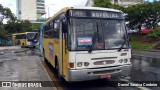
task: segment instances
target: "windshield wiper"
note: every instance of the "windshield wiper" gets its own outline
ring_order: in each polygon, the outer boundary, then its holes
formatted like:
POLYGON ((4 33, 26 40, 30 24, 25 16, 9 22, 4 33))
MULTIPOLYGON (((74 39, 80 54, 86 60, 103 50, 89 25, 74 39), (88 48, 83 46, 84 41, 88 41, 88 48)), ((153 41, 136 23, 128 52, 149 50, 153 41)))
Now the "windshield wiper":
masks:
POLYGON ((126 39, 124 34, 123 38, 124 36, 124 41, 121 46, 118 50, 119 51, 121 51, 123 48, 126 42, 126 39))
POLYGON ((88 53, 91 53, 93 50, 94 46, 96 42, 96 40, 99 36, 97 35, 99 35, 99 31, 98 24, 96 22, 97 31, 95 31, 93 36, 92 39, 92 44, 89 48, 88 53))

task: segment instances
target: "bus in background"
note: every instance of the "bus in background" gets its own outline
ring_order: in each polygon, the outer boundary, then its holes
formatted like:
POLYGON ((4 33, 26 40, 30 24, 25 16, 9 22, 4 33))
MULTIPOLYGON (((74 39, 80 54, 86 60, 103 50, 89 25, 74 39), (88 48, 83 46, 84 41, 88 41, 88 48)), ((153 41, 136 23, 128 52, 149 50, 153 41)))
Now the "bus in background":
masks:
POLYGON ((12 35, 12 45, 20 45, 22 47, 31 47, 35 48, 39 43, 38 38, 38 33, 36 32, 26 32, 22 33, 17 33, 12 35))
POLYGON ((45 61, 49 62, 58 72, 66 81, 83 81, 88 80, 108 78, 126 76, 130 75, 131 71, 131 49, 129 45, 129 42, 126 29, 125 28, 125 22, 123 12, 114 9, 95 7, 68 7, 61 10, 56 14, 45 22, 43 25, 44 30, 41 30, 41 37, 43 44, 43 52, 45 61))

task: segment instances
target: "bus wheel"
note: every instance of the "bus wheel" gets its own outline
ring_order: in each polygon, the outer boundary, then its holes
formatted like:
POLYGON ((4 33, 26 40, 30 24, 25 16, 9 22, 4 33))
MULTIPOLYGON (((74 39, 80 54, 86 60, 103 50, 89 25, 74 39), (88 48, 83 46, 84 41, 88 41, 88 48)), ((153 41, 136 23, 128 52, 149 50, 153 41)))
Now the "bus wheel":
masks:
POLYGON ((59 69, 59 65, 57 55, 55 58, 55 68, 57 71, 58 73, 59 69))
POLYGON ((46 59, 44 49, 43 50, 43 55, 45 63, 48 63, 48 60, 46 59))
POLYGON ((57 56, 55 58, 55 67, 57 74, 58 78, 61 79, 62 79, 62 77, 59 70, 59 64, 57 56))
POLYGON ((23 42, 21 48, 24 48, 24 44, 23 42))
POLYGON ((33 49, 37 48, 35 47, 37 46, 33 46, 33 49))

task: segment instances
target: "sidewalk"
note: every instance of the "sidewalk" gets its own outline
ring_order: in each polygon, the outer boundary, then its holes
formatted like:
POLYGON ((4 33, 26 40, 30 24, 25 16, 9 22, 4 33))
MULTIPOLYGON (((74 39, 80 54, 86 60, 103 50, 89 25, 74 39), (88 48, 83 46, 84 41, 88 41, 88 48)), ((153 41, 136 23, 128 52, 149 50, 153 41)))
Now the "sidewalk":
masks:
MULTIPOLYGON (((9 82, 14 81, 24 81, 26 83, 28 81, 34 82, 39 81, 40 83, 44 83, 47 86, 49 82, 53 87, 41 87, 33 88, 35 87, 27 88, 29 87, 24 88, 20 86, 21 87, 16 87, 16 85, 15 83, 15 87, 9 88, 11 87, 0 87, 0 90, 57 90, 54 84, 50 78, 47 72, 40 59, 40 57, 36 56, 20 56, 22 57, 17 57, 17 60, 9 60, 1 62, 0 63, 0 83, 2 83, 1 81, 5 81, 9 82)), ((11 57, 14 55, 10 55, 11 57)))
POLYGON ((22 48, 19 46, 1 46, 0 49, 0 55, 6 54, 9 53, 14 53, 28 51, 30 49, 26 48, 22 48))
POLYGON ((146 51, 132 50, 132 59, 146 60, 160 60, 160 50, 154 50, 146 51))
POLYGON ((0 50, 11 49, 20 49, 22 47, 18 46, 0 46, 0 50))

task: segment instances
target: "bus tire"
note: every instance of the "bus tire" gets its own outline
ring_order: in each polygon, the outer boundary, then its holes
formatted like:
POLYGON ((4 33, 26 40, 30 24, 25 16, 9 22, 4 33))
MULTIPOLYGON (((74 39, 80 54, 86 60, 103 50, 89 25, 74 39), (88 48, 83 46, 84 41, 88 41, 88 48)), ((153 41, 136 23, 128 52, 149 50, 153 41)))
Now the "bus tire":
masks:
POLYGON ((63 79, 61 75, 59 69, 59 65, 58 58, 59 57, 55 56, 55 67, 58 78, 62 80, 63 79))
POLYGON ((48 61, 45 56, 45 52, 43 48, 43 55, 45 63, 48 63, 48 61))
POLYGON ((37 48, 35 47, 37 46, 33 46, 33 49, 37 48))
POLYGON ((24 44, 23 42, 21 48, 24 48, 24 44))
POLYGON ((59 71, 59 65, 57 56, 55 56, 55 68, 57 71, 58 73, 59 71))

